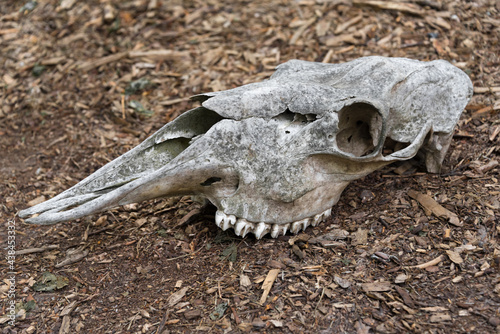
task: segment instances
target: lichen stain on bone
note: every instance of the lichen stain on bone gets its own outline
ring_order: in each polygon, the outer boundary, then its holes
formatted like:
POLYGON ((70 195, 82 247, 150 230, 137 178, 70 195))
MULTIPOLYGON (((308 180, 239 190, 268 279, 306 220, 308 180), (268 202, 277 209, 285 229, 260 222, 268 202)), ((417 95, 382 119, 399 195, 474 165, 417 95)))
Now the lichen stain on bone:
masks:
POLYGON ((46 224, 75 219, 120 205, 160 197, 190 194, 207 199, 217 207, 216 224, 223 229, 233 228, 238 236, 253 233, 259 239, 269 232, 273 238, 289 231, 295 233, 326 218, 348 184, 394 161, 411 159, 418 154, 422 157, 429 172, 438 172, 450 143, 454 128, 472 93, 472 83, 465 73, 443 60, 424 62, 401 58, 366 57, 342 64, 327 64, 293 60, 280 65, 270 79, 224 91, 196 95, 193 99, 200 101, 201 106, 186 112, 163 127, 135 148, 114 160, 71 188, 45 202, 19 212, 20 217, 30 217, 26 222, 46 224))

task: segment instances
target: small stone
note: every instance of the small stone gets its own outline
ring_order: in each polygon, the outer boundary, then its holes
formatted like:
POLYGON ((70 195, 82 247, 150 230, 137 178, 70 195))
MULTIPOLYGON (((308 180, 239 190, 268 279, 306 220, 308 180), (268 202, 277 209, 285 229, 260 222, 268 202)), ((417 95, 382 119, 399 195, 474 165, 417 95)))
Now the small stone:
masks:
POLYGON ((497 327, 495 326, 500 326, 500 318, 492 316, 492 317, 489 318, 488 321, 491 325, 497 327))
POLYGON ((253 321, 252 322, 252 326, 257 329, 260 329, 265 327, 266 325, 266 323, 259 318, 258 318, 253 321))
POLYGON ((368 190, 363 190, 360 195, 362 202, 363 203, 369 202, 375 198, 375 194, 372 192, 368 190))
POLYGON ((409 277, 405 274, 399 274, 395 279, 395 283, 398 284, 404 283, 408 278, 409 277))
POLYGON ((472 49, 476 46, 475 45, 473 41, 469 39, 465 39, 462 43, 466 48, 472 49))
POLYGON ((103 11, 104 15, 104 20, 109 23, 110 22, 111 22, 115 19, 117 14, 116 10, 112 5, 108 4, 106 4, 103 11))
POLYGON ((338 276, 334 276, 334 280, 336 284, 337 284, 341 287, 345 289, 350 287, 351 286, 351 282, 349 280, 345 279, 342 278, 338 276))

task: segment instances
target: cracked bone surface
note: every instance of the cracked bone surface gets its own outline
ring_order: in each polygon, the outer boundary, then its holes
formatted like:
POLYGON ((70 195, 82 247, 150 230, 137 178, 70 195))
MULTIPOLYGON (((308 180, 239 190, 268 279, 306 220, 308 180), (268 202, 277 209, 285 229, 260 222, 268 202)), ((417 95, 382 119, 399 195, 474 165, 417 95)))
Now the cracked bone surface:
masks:
POLYGON ((204 197, 217 207, 216 225, 225 230, 231 228, 241 237, 253 232, 258 239, 269 233, 273 238, 288 232, 297 233, 310 225, 314 226, 330 215, 343 190, 350 182, 392 162, 410 159, 419 154, 429 172, 438 172, 450 143, 454 128, 473 91, 471 81, 465 73, 443 60, 424 62, 401 58, 366 57, 342 64, 327 64, 293 60, 280 65, 270 79, 229 90, 198 95, 193 98, 201 102, 201 106, 186 112, 163 127, 135 148, 106 165, 68 190, 45 202, 19 212, 20 217, 30 217, 27 223, 48 224, 75 219, 121 205, 165 196, 194 195, 204 197))

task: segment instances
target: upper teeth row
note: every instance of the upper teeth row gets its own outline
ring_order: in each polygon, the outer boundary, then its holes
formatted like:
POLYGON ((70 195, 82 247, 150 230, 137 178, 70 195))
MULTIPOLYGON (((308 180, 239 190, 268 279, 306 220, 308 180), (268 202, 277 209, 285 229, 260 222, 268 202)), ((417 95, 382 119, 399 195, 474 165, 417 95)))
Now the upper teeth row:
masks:
POLYGON ((284 224, 273 224, 261 222, 259 223, 251 222, 245 219, 237 217, 233 215, 228 215, 218 209, 215 216, 216 225, 225 231, 229 228, 233 227, 237 236, 245 237, 250 232, 255 234, 256 238, 260 239, 269 232, 274 239, 280 235, 285 235, 288 230, 295 234, 305 229, 310 225, 315 226, 320 222, 331 215, 331 208, 323 212, 312 217, 303 219, 295 222, 284 224))

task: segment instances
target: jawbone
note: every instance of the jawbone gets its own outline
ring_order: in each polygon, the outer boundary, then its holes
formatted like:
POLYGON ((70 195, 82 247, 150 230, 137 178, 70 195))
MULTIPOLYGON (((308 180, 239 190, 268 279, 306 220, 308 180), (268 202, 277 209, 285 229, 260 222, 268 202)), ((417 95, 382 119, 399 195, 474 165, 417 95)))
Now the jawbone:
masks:
POLYGON ((219 210, 216 212, 215 219, 215 224, 224 231, 228 230, 229 228, 233 228, 236 235, 244 237, 249 233, 253 233, 257 239, 260 239, 267 234, 270 233, 271 237, 275 238, 281 235, 285 235, 288 230, 292 233, 296 234, 301 231, 305 230, 309 226, 316 226, 325 219, 331 216, 332 209, 330 208, 319 214, 301 220, 283 224, 258 222, 251 222, 243 218, 239 218, 233 215, 228 215, 219 210))

